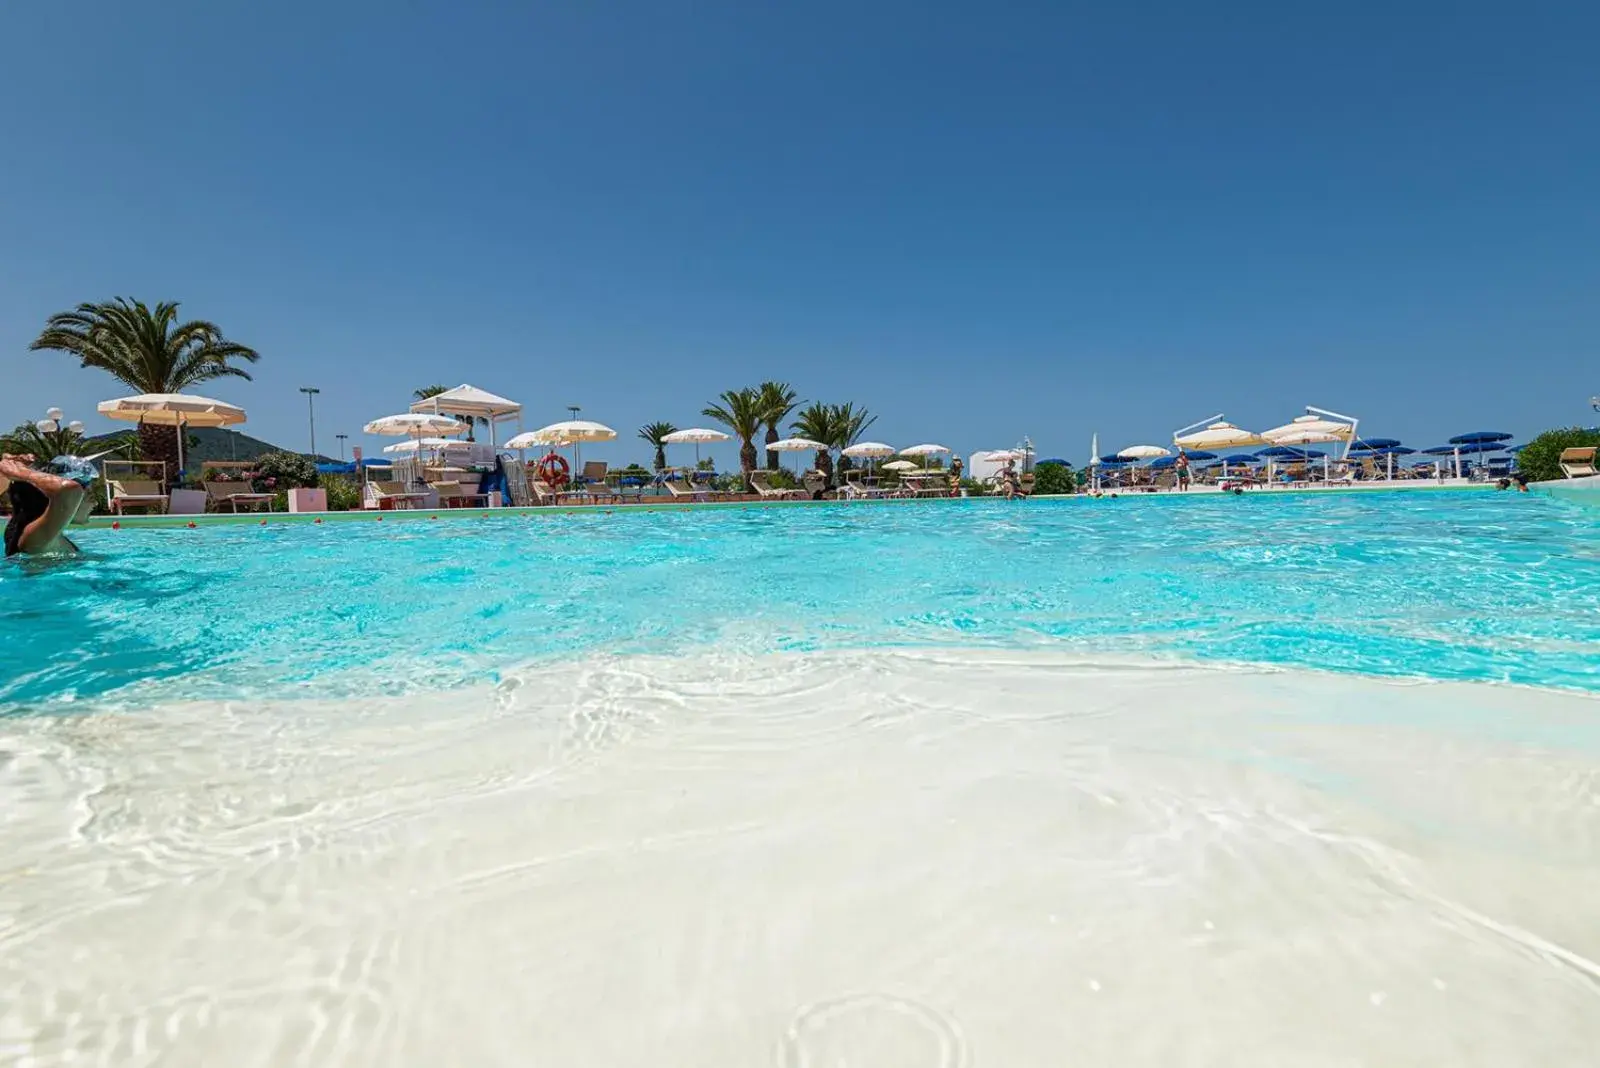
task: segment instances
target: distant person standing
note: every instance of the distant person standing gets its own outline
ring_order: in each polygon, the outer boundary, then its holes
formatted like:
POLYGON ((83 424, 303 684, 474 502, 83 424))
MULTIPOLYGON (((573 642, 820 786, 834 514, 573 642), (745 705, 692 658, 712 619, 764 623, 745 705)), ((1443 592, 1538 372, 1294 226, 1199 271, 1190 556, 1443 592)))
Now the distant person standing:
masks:
POLYGON ((951 496, 960 496, 962 476, 964 467, 962 459, 958 456, 953 456, 950 463, 951 496))
POLYGON ((1177 488, 1182 491, 1186 491, 1190 484, 1190 461, 1185 451, 1180 446, 1175 462, 1177 488))

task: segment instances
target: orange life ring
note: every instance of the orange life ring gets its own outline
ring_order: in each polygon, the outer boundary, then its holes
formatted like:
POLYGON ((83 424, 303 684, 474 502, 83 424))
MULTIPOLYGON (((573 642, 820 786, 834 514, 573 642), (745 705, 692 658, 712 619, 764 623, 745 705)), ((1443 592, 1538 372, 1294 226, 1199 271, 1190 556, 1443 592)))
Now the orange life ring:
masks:
POLYGON ((570 467, 568 461, 558 453, 551 453, 543 458, 538 464, 536 470, 541 479, 552 486, 557 487, 565 486, 570 481, 570 467))

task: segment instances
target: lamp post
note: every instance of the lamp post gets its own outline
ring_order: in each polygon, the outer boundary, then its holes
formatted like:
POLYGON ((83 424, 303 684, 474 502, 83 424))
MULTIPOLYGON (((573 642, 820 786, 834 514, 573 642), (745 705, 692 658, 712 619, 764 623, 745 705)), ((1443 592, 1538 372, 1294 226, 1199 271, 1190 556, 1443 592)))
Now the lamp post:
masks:
POLYGON ((311 387, 300 387, 299 391, 307 395, 308 399, 308 412, 310 431, 310 443, 311 447, 310 454, 314 463, 317 455, 315 445, 314 400, 315 395, 321 392, 318 388, 311 387))
POLYGON ((340 463, 345 462, 345 443, 349 436, 348 434, 340 433, 335 435, 340 444, 340 463))

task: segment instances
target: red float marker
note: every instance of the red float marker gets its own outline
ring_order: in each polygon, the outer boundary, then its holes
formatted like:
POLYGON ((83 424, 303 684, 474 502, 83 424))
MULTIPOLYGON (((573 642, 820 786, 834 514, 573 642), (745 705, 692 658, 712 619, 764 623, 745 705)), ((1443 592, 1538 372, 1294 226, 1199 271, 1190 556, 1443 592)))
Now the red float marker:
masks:
POLYGON ((196 522, 191 521, 186 524, 189 529, 196 529, 196 522))
POLYGON ((111 529, 116 530, 121 530, 120 522, 114 521, 111 526, 111 529))

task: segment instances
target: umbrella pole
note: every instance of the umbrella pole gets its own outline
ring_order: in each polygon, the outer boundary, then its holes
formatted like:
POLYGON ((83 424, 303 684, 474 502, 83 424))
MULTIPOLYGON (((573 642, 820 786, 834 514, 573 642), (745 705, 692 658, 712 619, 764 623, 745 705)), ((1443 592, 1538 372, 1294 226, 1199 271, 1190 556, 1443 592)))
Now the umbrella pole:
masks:
POLYGON ((178 453, 178 477, 181 479, 184 473, 184 439, 182 415, 180 412, 176 426, 178 453))

